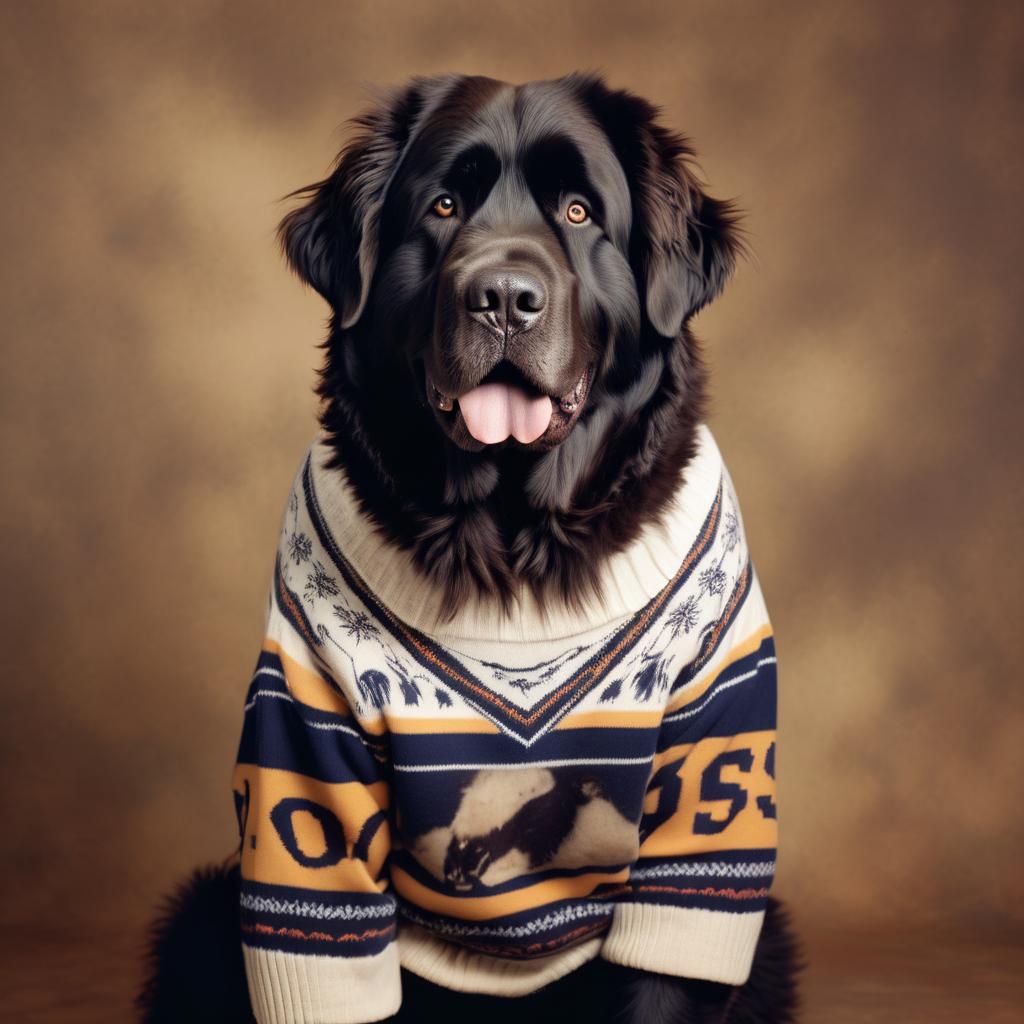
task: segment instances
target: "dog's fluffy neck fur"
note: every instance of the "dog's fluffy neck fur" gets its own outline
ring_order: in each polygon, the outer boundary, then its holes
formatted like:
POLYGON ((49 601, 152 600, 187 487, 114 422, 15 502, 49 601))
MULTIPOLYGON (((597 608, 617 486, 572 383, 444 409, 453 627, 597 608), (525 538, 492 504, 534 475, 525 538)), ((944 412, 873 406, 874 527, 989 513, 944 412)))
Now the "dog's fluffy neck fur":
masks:
POLYGON ((334 322, 324 346, 329 355, 317 390, 324 401, 320 419, 334 453, 331 465, 344 470, 364 512, 389 541, 410 552, 420 571, 440 590, 442 615, 452 615, 471 600, 493 601, 509 610, 519 585, 528 588, 541 606, 553 598, 574 607, 599 596, 600 569, 607 558, 626 547, 647 525, 661 516, 695 451, 695 431, 704 411, 705 374, 696 343, 686 326, 674 342, 654 341, 638 360, 639 371, 621 375, 630 383, 616 387, 614 371, 595 384, 584 414, 566 441, 549 452, 536 454, 514 448, 468 454, 446 439, 425 403, 415 371, 372 359, 369 339, 334 322))

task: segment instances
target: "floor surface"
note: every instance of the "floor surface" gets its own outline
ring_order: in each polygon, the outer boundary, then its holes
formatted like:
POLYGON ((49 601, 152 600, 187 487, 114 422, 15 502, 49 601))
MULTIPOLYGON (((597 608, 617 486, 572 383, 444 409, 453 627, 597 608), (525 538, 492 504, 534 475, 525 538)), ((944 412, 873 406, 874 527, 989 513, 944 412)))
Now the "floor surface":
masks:
MULTIPOLYGON (((907 933, 882 935, 818 932, 804 938, 807 967, 803 980, 804 1024, 873 1024, 878 1021, 905 1024, 1022 1024, 1024 1020, 1024 935, 907 933)), ((0 951, 0 986, 5 993, 0 1018, 26 1024, 128 1024, 135 1020, 130 1004, 138 979, 138 958, 132 937, 115 934, 48 935, 19 933, 19 941, 0 951)))

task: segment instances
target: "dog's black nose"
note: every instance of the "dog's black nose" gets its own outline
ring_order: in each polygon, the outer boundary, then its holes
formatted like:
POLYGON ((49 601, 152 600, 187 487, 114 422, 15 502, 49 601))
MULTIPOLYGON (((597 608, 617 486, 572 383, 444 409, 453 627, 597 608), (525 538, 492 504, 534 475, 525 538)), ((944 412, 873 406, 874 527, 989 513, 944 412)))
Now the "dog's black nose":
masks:
POLYGON ((465 294, 465 306, 470 315, 506 335, 528 330, 537 322, 546 307, 547 295, 543 283, 534 275, 523 269, 508 267, 493 267, 479 271, 468 281, 465 294))

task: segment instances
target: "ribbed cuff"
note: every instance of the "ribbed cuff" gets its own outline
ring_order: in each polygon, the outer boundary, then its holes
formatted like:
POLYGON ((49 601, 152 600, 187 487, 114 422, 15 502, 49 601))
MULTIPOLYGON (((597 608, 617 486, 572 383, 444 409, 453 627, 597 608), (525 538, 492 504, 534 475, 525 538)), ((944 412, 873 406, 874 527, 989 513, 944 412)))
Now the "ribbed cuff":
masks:
POLYGON ((449 990, 514 998, 529 994, 563 977, 599 955, 602 939, 598 938, 571 946, 559 952, 526 960, 518 960, 482 954, 442 939, 414 924, 401 922, 398 942, 402 966, 420 977, 449 990))
POLYGON ((605 939, 601 955, 610 962, 653 972, 736 985, 744 983, 748 978, 765 911, 746 913, 733 913, 697 908, 683 908, 641 903, 616 905, 612 924, 605 939))
POLYGON ((257 1024, 370 1024, 395 1014, 401 1005, 400 967, 396 943, 392 942, 379 954, 361 957, 339 957, 304 955, 242 945, 251 1002, 257 1024))

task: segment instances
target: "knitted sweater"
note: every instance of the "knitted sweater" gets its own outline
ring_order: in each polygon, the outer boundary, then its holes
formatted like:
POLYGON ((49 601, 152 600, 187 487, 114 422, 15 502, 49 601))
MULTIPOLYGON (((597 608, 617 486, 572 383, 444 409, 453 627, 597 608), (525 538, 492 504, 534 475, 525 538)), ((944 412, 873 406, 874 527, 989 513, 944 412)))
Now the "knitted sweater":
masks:
POLYGON ((258 1024, 361 1024, 387 1017, 401 1005, 400 965, 449 989, 516 996, 535 990, 595 957, 656 972, 737 984, 748 976, 775 864, 775 659, 772 635, 729 477, 710 432, 701 426, 698 451, 668 511, 603 568, 604 597, 579 611, 539 608, 525 594, 510 616, 481 601, 444 623, 436 621, 438 595, 402 551, 382 538, 362 512, 342 472, 323 468, 330 451, 320 437, 300 467, 284 516, 263 644, 247 699, 233 788, 241 838, 241 927, 248 982, 258 1024))

